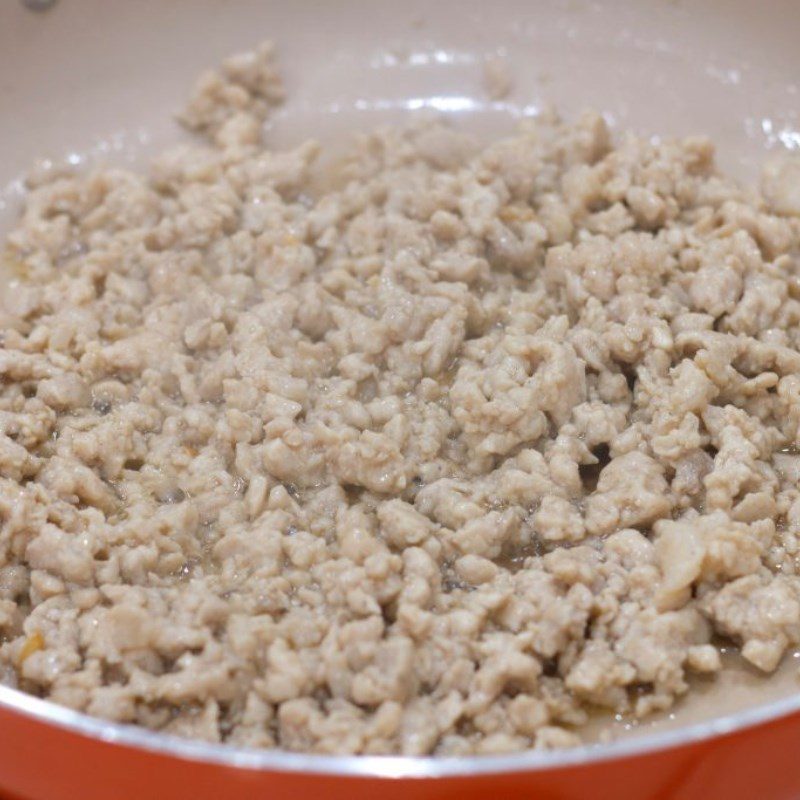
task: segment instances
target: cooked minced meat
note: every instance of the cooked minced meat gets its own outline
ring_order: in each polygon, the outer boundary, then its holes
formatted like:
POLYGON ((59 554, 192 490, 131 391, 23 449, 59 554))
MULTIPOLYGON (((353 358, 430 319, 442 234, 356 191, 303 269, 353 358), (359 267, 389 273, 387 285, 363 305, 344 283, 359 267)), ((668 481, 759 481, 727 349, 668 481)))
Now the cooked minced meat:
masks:
POLYGON ((742 657, 768 674, 800 639, 800 454, 800 280, 800 195, 791 168, 767 170, 763 198, 715 172, 712 145, 703 137, 656 143, 625 135, 615 145, 600 116, 587 115, 571 126, 546 116, 487 148, 435 121, 362 137, 350 156, 321 176, 314 142, 276 153, 262 143, 263 120, 283 95, 267 46, 202 77, 182 119, 197 139, 156 159, 147 176, 111 168, 80 175, 48 170, 33 177, 21 225, 8 237, 3 263, 18 279, 4 295, 0 374, 0 681, 90 714, 207 740, 317 752, 436 754, 484 753, 574 744, 593 708, 637 716, 669 707, 688 690, 689 675, 720 671, 719 642, 739 644, 742 657))

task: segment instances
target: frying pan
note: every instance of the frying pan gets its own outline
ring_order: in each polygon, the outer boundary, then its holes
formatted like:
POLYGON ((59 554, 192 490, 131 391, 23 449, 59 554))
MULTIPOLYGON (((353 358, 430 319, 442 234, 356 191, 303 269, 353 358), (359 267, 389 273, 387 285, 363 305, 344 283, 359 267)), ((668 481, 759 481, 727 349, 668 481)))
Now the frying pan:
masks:
MULTIPOLYGON (((568 117, 587 107, 604 111, 612 124, 648 135, 710 134, 716 141, 721 168, 752 181, 767 151, 800 148, 800 4, 790 0, 632 0, 523 2, 515 0, 406 0, 402 3, 379 0, 294 0, 62 0, 47 12, 33 13, 16 0, 0 0, 0 188, 0 230, 9 225, 20 203, 20 176, 36 156, 66 158, 75 163, 138 164, 180 135, 171 119, 198 71, 267 37, 278 43, 290 100, 271 122, 270 139, 277 147, 312 134, 334 150, 350 132, 397 120, 428 107, 453 116, 455 123, 485 136, 510 130, 514 118, 534 114, 552 102, 568 117), (487 59, 503 59, 514 77, 510 96, 492 101, 480 81, 487 59)), ((561 751, 456 759, 312 756, 240 749, 189 741, 94 719, 0 686, 0 795, 31 800, 175 798, 323 798, 327 800, 485 798, 613 798, 672 799, 757 798, 784 800, 800 797, 800 696, 791 657, 779 676, 767 682, 743 673, 697 689, 698 696, 664 720, 632 730, 620 722, 613 741, 561 751)))

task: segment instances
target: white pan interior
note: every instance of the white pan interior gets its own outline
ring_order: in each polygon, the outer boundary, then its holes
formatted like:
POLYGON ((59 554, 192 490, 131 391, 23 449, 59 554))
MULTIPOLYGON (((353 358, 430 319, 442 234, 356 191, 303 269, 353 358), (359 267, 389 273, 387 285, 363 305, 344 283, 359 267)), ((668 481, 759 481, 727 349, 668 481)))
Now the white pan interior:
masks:
MULTIPOLYGON (((379 0, 296 0, 290 3, 259 0, 62 0, 44 14, 25 10, 19 0, 0 0, 0 232, 9 227, 19 204, 22 177, 36 157, 134 165, 179 136, 173 117, 198 71, 267 37, 277 42, 290 99, 272 122, 271 140, 277 147, 311 136, 334 147, 351 132, 432 108, 456 117, 458 124, 485 134, 510 130, 516 117, 533 114, 551 103, 566 117, 589 107, 604 112, 612 125, 650 135, 708 134, 717 142, 719 165, 746 181, 754 181, 767 150, 800 149, 800 2, 772 0, 757 5, 747 0, 545 0, 536 3, 523 0, 406 0, 402 3, 379 0), (513 91, 502 101, 490 101, 483 85, 484 66, 491 59, 503 59, 513 75, 513 91)), ((757 678, 731 657, 732 669, 716 682, 700 686, 695 698, 669 718, 640 727, 674 725, 741 709, 797 691, 797 660, 791 657, 769 683, 757 678)), ((615 734, 627 734, 624 720, 613 726, 615 734)))

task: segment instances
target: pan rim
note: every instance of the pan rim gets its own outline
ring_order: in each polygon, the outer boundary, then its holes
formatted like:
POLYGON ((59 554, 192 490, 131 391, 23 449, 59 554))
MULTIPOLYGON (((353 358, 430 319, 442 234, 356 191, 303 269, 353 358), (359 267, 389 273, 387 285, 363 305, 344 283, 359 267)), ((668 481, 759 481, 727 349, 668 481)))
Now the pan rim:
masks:
POLYGON ((505 773, 536 772, 591 765, 649 754, 704 742, 714 738, 746 730, 800 712, 800 690, 789 696, 741 711, 664 731, 635 736, 608 743, 581 745, 563 750, 543 751, 530 750, 511 754, 456 757, 412 756, 334 755, 295 753, 286 751, 240 747, 225 744, 196 741, 135 726, 96 718, 0 684, 0 709, 87 738, 177 759, 261 772, 300 773, 321 776, 361 778, 455 778, 505 773))

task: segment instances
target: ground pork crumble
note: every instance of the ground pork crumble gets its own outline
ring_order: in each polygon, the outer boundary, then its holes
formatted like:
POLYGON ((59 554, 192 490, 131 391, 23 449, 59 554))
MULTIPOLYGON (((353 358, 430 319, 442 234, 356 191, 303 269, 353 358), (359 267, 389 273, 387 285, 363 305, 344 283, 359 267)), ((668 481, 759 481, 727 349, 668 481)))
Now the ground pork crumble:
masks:
POLYGON ((314 141, 277 153, 262 143, 263 121, 283 97, 269 45, 202 76, 182 120, 197 138, 155 159, 148 175, 107 168, 82 175, 52 168, 33 173, 21 223, 7 239, 2 262, 18 279, 4 293, 0 326, 0 681, 89 714, 187 736, 248 746, 320 752, 458 755, 573 745, 594 708, 639 716, 670 707, 688 688, 690 674, 720 671, 720 643, 740 645, 742 657, 768 674, 800 639, 800 351, 800 168, 766 169, 762 194, 740 188, 715 170, 711 143, 702 137, 656 143, 625 135, 614 143, 600 115, 586 115, 570 126, 546 114, 486 148, 435 120, 367 135, 321 180, 314 141))

